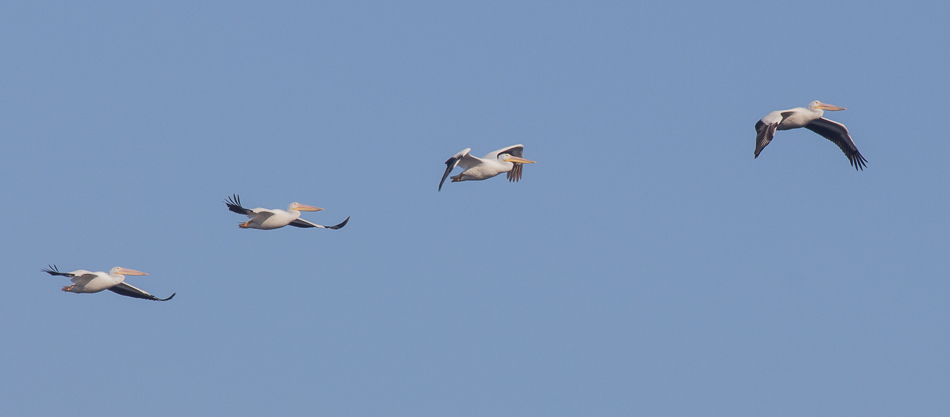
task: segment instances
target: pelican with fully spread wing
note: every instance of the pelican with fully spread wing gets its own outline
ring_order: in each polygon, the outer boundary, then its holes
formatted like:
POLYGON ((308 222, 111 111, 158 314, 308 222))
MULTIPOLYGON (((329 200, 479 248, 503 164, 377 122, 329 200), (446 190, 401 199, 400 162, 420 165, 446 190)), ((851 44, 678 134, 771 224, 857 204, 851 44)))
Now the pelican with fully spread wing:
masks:
POLYGON ((834 111, 846 110, 845 108, 823 103, 817 100, 810 103, 807 108, 799 107, 787 110, 773 111, 756 123, 755 128, 757 133, 756 138, 755 159, 769 143, 777 130, 786 130, 803 127, 812 131, 835 143, 845 154, 854 168, 863 170, 866 165, 867 161, 858 150, 845 126, 842 124, 822 117, 825 110, 834 111))
POLYGON ((470 180, 484 180, 506 172, 509 181, 519 181, 522 175, 523 164, 535 163, 535 161, 528 160, 523 158, 524 145, 518 144, 494 151, 481 158, 475 157, 470 154, 471 148, 464 149, 446 161, 446 168, 438 188, 439 192, 445 180, 456 166, 460 166, 465 170, 461 173, 451 177, 453 183, 470 180))
POLYGON ((145 291, 124 282, 126 275, 148 275, 147 273, 120 267, 114 267, 108 272, 92 272, 85 270, 78 270, 70 272, 60 272, 56 266, 51 266, 47 269, 42 269, 42 271, 54 276, 63 276, 70 277, 72 284, 61 289, 65 292, 82 293, 95 293, 108 290, 121 295, 137 298, 158 301, 167 301, 175 297, 175 292, 167 298, 159 298, 145 291))
POLYGON ((349 216, 342 222, 336 225, 330 226, 326 226, 313 223, 300 218, 301 211, 319 211, 324 209, 294 202, 290 204, 287 211, 276 209, 269 209, 261 208, 249 209, 242 207, 239 196, 235 194, 225 202, 229 210, 236 213, 245 215, 251 219, 241 224, 238 227, 267 230, 280 228, 288 225, 303 228, 314 228, 339 229, 345 226, 350 218, 349 216))

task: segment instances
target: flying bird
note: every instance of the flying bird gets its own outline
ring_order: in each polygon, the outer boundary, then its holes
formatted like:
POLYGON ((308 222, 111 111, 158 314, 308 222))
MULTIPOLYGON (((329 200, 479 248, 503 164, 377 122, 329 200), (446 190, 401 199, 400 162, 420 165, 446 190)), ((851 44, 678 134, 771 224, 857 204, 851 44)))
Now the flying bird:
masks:
POLYGON ((522 175, 523 164, 536 163, 536 161, 527 160, 523 158, 524 145, 518 144, 494 151, 481 158, 475 157, 470 154, 471 148, 464 149, 446 161, 446 169, 440 182, 439 187, 439 192, 445 180, 456 166, 460 166, 465 170, 461 173, 451 177, 453 183, 470 180, 484 180, 506 172, 509 181, 519 181, 522 175))
POLYGON ((269 209, 261 208, 249 209, 242 207, 240 200, 238 195, 234 194, 225 203, 230 211, 245 215, 251 219, 240 224, 239 228, 247 228, 267 230, 280 228, 288 225, 303 228, 314 228, 339 229, 345 226, 350 218, 349 216, 342 222, 336 225, 330 226, 319 225, 300 218, 301 211, 319 211, 324 209, 294 202, 289 205, 287 211, 276 209, 269 209))
POLYGON ((85 270, 79 270, 61 273, 55 265, 41 271, 54 276, 63 276, 70 277, 72 284, 61 289, 65 292, 82 293, 95 293, 107 290, 124 296, 157 301, 167 301, 173 298, 176 294, 174 293, 166 299, 159 298, 145 291, 124 282, 126 275, 149 275, 146 273, 116 266, 108 272, 92 272, 85 270))
POLYGON ((825 110, 834 111, 846 110, 845 108, 823 103, 817 100, 810 103, 807 108, 797 107, 792 109, 774 111, 768 114, 755 124, 756 134, 755 158, 769 144, 777 130, 787 130, 804 127, 835 143, 844 153, 848 158, 852 166, 857 170, 866 167, 867 161, 858 150, 845 126, 842 124, 822 117, 825 110))

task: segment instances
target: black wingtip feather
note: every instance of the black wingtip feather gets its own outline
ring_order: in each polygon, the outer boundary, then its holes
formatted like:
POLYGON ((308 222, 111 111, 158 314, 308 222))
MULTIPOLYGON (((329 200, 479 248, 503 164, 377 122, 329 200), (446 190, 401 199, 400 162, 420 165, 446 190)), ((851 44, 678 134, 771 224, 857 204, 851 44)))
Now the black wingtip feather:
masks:
POLYGON ((51 275, 56 276, 74 276, 72 275, 73 274, 60 272, 56 266, 57 265, 48 265, 48 269, 41 269, 42 272, 45 272, 51 275))
POLYGON ((460 158, 454 156, 445 161, 446 169, 444 172, 443 176, 440 181, 438 188, 438 192, 440 192, 445 180, 454 168, 457 162, 460 158))
POLYGON ((347 224, 350 219, 350 216, 348 216, 344 221, 336 225, 326 227, 329 229, 335 230, 339 229, 343 227, 347 224))
POLYGON ((513 163, 513 167, 506 175, 509 182, 515 182, 519 181, 522 175, 522 169, 524 164, 520 163, 513 163))
POLYGON ((246 214, 250 211, 242 206, 239 196, 240 195, 234 194, 225 201, 224 201, 230 211, 234 212, 238 214, 246 214))
POLYGON ((867 160, 858 152, 849 158, 852 166, 857 170, 863 171, 867 164, 867 160))

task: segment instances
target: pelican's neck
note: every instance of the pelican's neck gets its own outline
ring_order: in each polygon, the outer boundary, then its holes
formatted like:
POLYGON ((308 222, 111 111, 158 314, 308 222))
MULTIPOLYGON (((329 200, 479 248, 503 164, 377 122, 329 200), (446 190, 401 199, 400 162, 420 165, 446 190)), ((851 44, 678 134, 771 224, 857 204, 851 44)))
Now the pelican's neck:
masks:
POLYGON ((124 282, 125 276, 121 274, 109 274, 110 276, 113 280, 116 285, 117 285, 124 282))
POLYGON ((292 205, 288 207, 287 211, 293 219, 296 219, 300 217, 301 216, 301 212, 297 210, 293 209, 292 210, 292 205))

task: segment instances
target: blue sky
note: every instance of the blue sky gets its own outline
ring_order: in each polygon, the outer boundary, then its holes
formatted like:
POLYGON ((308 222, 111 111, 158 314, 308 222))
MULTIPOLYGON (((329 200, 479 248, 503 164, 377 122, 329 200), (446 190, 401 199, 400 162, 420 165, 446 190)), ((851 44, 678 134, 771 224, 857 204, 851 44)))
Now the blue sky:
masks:
POLYGON ((587 415, 944 415, 950 412, 950 339, 947 142, 942 126, 950 95, 947 3, 831 2, 772 3, 478 2, 85 3, 6 2, 0 5, 0 206, 6 208, 0 242, 6 282, 0 306, 0 414, 9 415, 587 415), (804 129, 782 133, 754 160, 754 123, 772 110, 803 106, 814 99, 849 108, 826 116, 847 125, 869 168, 857 173, 833 144, 804 129), (533 161, 518 184, 499 179, 438 186, 446 158, 469 146, 477 156, 519 142, 533 161), (128 281, 159 296, 179 295, 165 304, 105 294, 77 295, 59 292, 66 280, 39 272, 51 262, 63 269, 107 270, 117 265, 151 273, 128 281), (238 192, 246 206, 282 208, 294 201, 326 208, 304 218, 328 225, 353 217, 344 230, 241 230, 222 200, 238 192))

